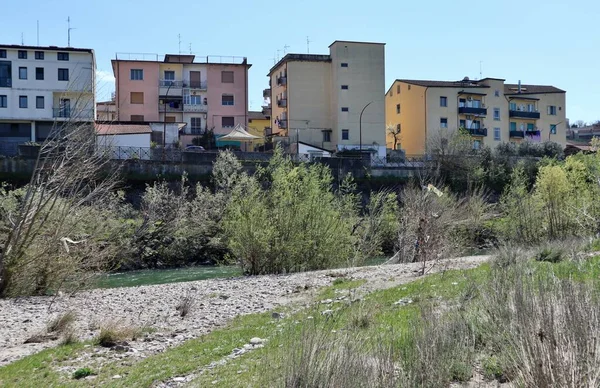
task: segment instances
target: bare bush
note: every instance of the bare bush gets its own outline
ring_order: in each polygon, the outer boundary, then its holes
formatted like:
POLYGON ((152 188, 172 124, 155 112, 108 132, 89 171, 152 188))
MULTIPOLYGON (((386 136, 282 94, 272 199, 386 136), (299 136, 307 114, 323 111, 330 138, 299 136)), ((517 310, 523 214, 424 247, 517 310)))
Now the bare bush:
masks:
POLYGON ((125 325, 118 322, 110 321, 112 322, 107 322, 101 325, 99 334, 95 337, 94 342, 103 347, 112 347, 120 344, 128 340, 135 340, 141 336, 146 330, 146 328, 129 325, 125 325))
POLYGON ((63 334, 70 330, 72 326, 76 319, 76 315, 74 311, 68 311, 65 313, 60 315, 51 321, 49 323, 47 327, 47 331, 51 333, 56 333, 63 334))
POLYGON ((5 239, 0 257, 0 295, 45 294, 51 289, 55 292, 62 288, 77 288, 99 271, 105 270, 111 263, 119 249, 118 244, 106 243, 121 233, 104 221, 102 203, 113 194, 117 180, 117 171, 111 167, 109 159, 104 155, 95 151, 95 130, 92 123, 80 123, 72 122, 53 129, 50 138, 42 145, 33 175, 15 211, 5 211, 1 218, 10 225, 11 229, 5 239))
POLYGON ((179 313, 182 318, 185 318, 190 312, 193 307, 194 303, 194 298, 192 294, 188 293, 185 297, 183 297, 179 304, 176 307, 176 309, 179 313))

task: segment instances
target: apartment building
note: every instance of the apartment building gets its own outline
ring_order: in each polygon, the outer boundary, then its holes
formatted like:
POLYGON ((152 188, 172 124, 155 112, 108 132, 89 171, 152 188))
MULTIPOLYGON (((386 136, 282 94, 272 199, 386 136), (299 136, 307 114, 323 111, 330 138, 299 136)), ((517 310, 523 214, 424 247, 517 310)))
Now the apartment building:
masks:
POLYGON ((387 131, 387 148, 403 149, 407 154, 424 154, 428 143, 433 142, 441 132, 449 132, 462 128, 468 130, 473 139, 473 147, 478 148, 483 145, 493 147, 502 142, 543 141, 553 141, 565 146, 567 122, 566 115, 566 92, 553 86, 516 84, 507 84, 504 79, 486 78, 479 80, 471 80, 466 77, 459 81, 437 81, 397 79, 387 91, 385 99, 386 123, 397 135, 387 131))
POLYGON ((299 54, 288 54, 272 67, 268 75, 271 87, 263 94, 271 100, 271 124, 272 132, 276 139, 286 139, 292 143, 297 140, 323 149, 340 151, 346 149, 375 150, 381 156, 385 156, 385 103, 384 99, 385 85, 385 45, 381 43, 335 41, 329 47, 329 55, 299 54))
POLYGON ((116 81, 116 94, 115 99, 118 121, 151 122, 172 122, 185 123, 184 132, 180 139, 183 145, 191 144, 193 138, 211 129, 217 138, 230 132, 236 124, 248 125, 248 70, 251 66, 245 57, 206 57, 198 58, 194 55, 167 54, 161 61, 158 55, 126 54, 117 54, 116 59, 112 60, 112 66, 116 81))
POLYGON ((90 49, 51 46, 47 47, 14 45, 0 45, 0 141, 7 143, 16 144, 31 141, 41 142, 47 138, 53 126, 70 120, 93 121, 95 117, 95 58, 94 51, 90 49))
POLYGON ((116 103, 113 99, 108 101, 101 101, 96 103, 96 119, 99 121, 113 121, 117 120, 116 107, 116 103))

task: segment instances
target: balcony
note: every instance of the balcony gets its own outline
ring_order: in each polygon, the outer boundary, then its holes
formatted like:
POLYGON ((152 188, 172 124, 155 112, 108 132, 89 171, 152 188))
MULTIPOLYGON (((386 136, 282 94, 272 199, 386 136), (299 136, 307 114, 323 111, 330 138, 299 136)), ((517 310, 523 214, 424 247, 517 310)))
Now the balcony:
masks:
POLYGON ((524 131, 520 131, 516 130, 518 131, 509 131, 509 137, 514 138, 524 138, 525 134, 525 132, 524 131))
POLYGON ((207 112, 208 106, 209 105, 201 104, 184 104, 183 107, 183 111, 186 112, 207 112))
POLYGON ((282 119, 284 120, 279 120, 277 121, 278 125, 279 128, 282 129, 286 129, 287 127, 287 119, 282 119))
POLYGON ((159 102, 158 109, 159 113, 168 112, 183 112, 183 104, 179 103, 173 104, 165 103, 167 104, 160 104, 159 102))
POLYGON ((159 96, 169 96, 182 95, 183 81, 171 80, 159 80, 159 96))
POLYGON ((277 77, 277 85, 281 85, 282 86, 287 85, 287 76, 277 77))
POLYGON ((277 101, 277 105, 280 107, 287 107, 287 100, 286 98, 284 99, 278 99, 277 101))
POLYGON ((195 135, 202 135, 206 133, 206 129, 205 128, 197 127, 191 127, 190 130, 186 131, 186 134, 195 135))
POLYGON ((528 130, 525 132, 526 136, 531 137, 537 137, 541 136, 541 131, 539 130, 528 130))
POLYGON ((468 129, 469 133, 473 136, 487 136, 487 128, 472 128, 468 129))
POLYGON ((464 106, 458 108, 458 113, 461 114, 465 114, 482 116, 486 116, 487 114, 487 108, 475 107, 468 107, 464 106))
POLYGON ((159 80, 159 86, 162 87, 169 88, 167 87, 176 88, 182 88, 183 86, 183 81, 171 80, 159 80))
POLYGON ((271 96, 271 90, 269 87, 268 89, 264 89, 263 92, 263 98, 270 98, 271 96))
POLYGON ((76 109, 68 108, 70 109, 60 108, 53 108, 53 118, 75 119, 82 120, 94 120, 94 111, 91 109, 86 109, 82 110, 80 109, 76 109))
POLYGON ((186 88, 201 90, 207 90, 207 81, 191 81, 185 80, 187 81, 183 81, 183 87, 186 88))
POLYGON ((12 78, 8 77, 0 77, 0 87, 12 87, 12 78))
POLYGON ((509 117, 513 118, 534 119, 540 119, 540 112, 528 111, 514 110, 510 110, 509 113, 509 117))

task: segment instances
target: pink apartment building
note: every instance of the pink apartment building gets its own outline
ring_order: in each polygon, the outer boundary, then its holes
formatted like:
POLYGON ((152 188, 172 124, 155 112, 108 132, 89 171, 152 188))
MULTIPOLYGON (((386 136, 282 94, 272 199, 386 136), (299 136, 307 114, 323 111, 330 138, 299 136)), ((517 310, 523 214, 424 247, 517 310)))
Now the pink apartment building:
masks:
POLYGON ((247 125, 248 99, 248 70, 251 66, 245 57, 201 57, 198 61, 194 55, 167 54, 161 62, 157 55, 137 54, 117 54, 116 59, 112 60, 113 71, 116 79, 116 94, 115 99, 118 121, 155 122, 170 122, 185 123, 180 138, 184 146, 191 143, 193 138, 203 134, 206 130, 213 130, 217 137, 228 133, 237 124, 247 125))

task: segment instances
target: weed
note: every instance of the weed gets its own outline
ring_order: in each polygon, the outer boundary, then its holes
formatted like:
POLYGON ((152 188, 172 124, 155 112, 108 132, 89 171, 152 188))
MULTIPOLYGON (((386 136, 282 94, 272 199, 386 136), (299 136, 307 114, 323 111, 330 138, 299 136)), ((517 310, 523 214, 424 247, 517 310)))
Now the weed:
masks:
POLYGON ((132 326, 121 326, 115 323, 110 323, 100 328, 100 332, 94 341, 97 345, 105 347, 112 347, 119 344, 121 342, 128 340, 134 340, 140 337, 144 333, 143 328, 134 327, 132 326))
POLYGON ((47 329, 48 333, 57 333, 62 334, 70 330, 72 325, 76 319, 76 314, 72 311, 67 311, 67 312, 57 317, 48 324, 47 329))
POLYGON ((92 370, 89 368, 85 367, 83 368, 78 369, 72 374, 73 379, 80 379, 93 375, 97 374, 92 370))

